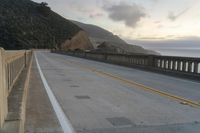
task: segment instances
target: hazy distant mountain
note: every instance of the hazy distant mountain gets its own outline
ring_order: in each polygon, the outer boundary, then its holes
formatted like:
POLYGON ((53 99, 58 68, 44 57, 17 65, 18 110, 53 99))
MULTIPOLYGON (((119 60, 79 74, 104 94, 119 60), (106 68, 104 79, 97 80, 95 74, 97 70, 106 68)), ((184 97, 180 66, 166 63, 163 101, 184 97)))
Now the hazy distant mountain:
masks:
POLYGON ((79 26, 81 28, 88 33, 90 40, 95 48, 105 48, 100 50, 101 51, 106 51, 115 52, 115 53, 120 51, 120 53, 132 53, 149 54, 159 54, 155 52, 150 50, 147 50, 140 46, 132 45, 127 43, 119 37, 108 31, 107 30, 95 25, 80 23, 82 22, 73 21, 72 19, 72 22, 79 26), (101 46, 102 44, 103 46, 103 47, 101 46), (98 47, 99 46, 101 47, 98 47))
POLYGON ((110 32, 102 28, 95 25, 90 24, 86 24, 79 22, 75 21, 71 21, 76 24, 77 24, 77 25, 88 33, 90 37, 95 38, 101 40, 101 39, 105 41, 108 41, 120 43, 126 43, 126 42, 117 36, 110 32))

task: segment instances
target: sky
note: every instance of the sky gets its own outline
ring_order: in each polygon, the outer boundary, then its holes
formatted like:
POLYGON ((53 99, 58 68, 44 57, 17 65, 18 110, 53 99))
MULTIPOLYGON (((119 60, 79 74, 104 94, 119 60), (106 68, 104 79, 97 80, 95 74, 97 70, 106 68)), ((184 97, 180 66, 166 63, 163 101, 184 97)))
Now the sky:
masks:
POLYGON ((187 39, 200 38, 200 0, 33 0, 36 2, 47 2, 53 11, 54 11, 66 18, 86 23, 97 25, 110 31, 114 34, 119 36, 127 41, 134 40, 168 40, 187 39))

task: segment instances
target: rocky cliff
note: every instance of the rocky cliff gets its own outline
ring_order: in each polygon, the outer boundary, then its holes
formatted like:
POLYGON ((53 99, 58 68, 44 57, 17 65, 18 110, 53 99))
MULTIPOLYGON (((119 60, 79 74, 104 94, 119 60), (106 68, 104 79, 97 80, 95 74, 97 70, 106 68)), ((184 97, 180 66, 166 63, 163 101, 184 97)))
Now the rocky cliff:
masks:
POLYGON ((88 38, 88 37, 87 33, 83 31, 79 31, 76 35, 71 38, 66 40, 65 42, 61 44, 61 49, 66 50, 89 50, 93 49, 93 46, 88 38))

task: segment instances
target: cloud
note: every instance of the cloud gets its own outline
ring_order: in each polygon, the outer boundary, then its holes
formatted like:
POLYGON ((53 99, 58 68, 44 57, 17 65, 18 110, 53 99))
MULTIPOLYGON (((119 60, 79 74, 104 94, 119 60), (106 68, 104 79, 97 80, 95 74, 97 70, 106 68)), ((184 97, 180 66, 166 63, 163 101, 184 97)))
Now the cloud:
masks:
POLYGON ((134 3, 132 5, 124 4, 126 3, 121 3, 118 5, 114 5, 110 7, 104 7, 104 9, 108 12, 109 16, 109 18, 113 20, 114 21, 122 21, 124 22, 126 26, 134 28, 141 19, 142 18, 146 16, 146 13, 144 12, 144 8, 141 7, 134 3))
POLYGON ((180 36, 182 37, 177 37, 178 39, 187 40, 200 40, 200 36, 180 36))
POLYGON ((164 27, 162 24, 160 24, 156 26, 158 27, 156 28, 160 29, 164 27))
POLYGON ((168 15, 168 19, 172 20, 170 21, 175 21, 176 20, 184 14, 190 9, 188 8, 186 9, 181 12, 177 14, 176 14, 173 12, 169 12, 168 15))
POLYGON ((160 0, 151 0, 156 3, 160 0))
POLYGON ((168 17, 168 19, 172 20, 170 21, 174 21, 180 16, 175 15, 174 12, 169 12, 168 17))
POLYGON ((155 24, 160 24, 162 22, 160 21, 154 21, 155 24))
POLYGON ((91 18, 103 17, 105 15, 102 13, 93 13, 88 16, 91 18))

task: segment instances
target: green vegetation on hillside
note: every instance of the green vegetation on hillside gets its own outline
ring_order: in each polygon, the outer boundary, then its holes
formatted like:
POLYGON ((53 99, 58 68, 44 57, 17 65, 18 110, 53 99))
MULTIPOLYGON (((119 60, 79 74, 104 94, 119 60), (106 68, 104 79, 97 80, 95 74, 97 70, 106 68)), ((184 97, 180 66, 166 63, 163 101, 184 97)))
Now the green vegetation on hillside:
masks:
POLYGON ((55 13, 47 6, 47 3, 42 3, 38 4, 29 0, 1 0, 0 3, 0 47, 7 49, 18 49, 41 48, 52 48, 59 47, 61 43, 68 39, 72 38, 77 32, 81 30, 79 27, 55 13))

